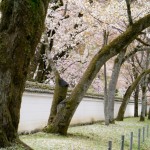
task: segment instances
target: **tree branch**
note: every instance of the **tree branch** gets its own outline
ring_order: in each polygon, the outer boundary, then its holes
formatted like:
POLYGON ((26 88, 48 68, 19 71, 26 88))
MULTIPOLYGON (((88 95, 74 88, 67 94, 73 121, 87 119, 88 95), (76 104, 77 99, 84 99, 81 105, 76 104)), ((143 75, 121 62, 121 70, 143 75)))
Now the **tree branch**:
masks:
POLYGON ((150 50, 150 47, 137 47, 135 48, 134 49, 134 50, 126 55, 123 60, 122 63, 123 64, 126 60, 132 56, 137 52, 142 51, 150 50))
POLYGON ((130 0, 124 0, 126 1, 127 11, 129 24, 130 25, 134 24, 133 23, 131 12, 130 4, 130 0))

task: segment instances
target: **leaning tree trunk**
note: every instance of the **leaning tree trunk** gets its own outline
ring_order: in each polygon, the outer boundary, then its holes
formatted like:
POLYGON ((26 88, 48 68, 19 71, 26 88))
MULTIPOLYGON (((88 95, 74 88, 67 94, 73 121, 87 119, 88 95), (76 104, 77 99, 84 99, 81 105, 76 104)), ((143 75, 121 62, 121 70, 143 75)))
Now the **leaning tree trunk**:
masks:
POLYGON ((150 69, 147 70, 142 72, 137 78, 128 88, 123 98, 123 100, 118 112, 118 114, 116 120, 119 121, 123 121, 124 117, 124 114, 128 103, 131 95, 132 93, 139 84, 142 78, 148 74, 150 74, 150 69))
POLYGON ((55 88, 54 93, 53 100, 51 108, 50 115, 48 121, 48 125, 50 125, 53 121, 53 120, 55 117, 57 113, 57 108, 60 102, 64 100, 66 98, 67 94, 68 87, 68 83, 65 81, 59 76, 57 76, 55 80, 55 88))
POLYGON ((108 45, 103 47, 94 57, 91 61, 89 65, 79 82, 75 88, 72 92, 70 96, 59 104, 58 110, 56 115, 52 123, 47 127, 49 132, 64 134, 64 135, 67 134, 68 127, 70 123, 72 117, 75 111, 82 99, 87 90, 91 84, 93 80, 105 62, 117 54, 134 40, 137 36, 137 35, 141 33, 141 31, 150 26, 150 14, 149 14, 138 21, 131 26, 122 34, 115 39, 109 44, 108 45))
POLYGON ((37 1, 25 0, 24 1, 20 0, 2 0, 1 5, 2 16, 0 26, 0 147, 5 147, 16 140, 18 140, 18 136, 17 133, 19 121, 21 100, 24 89, 26 79, 29 65, 31 58, 34 54, 35 49, 42 33, 44 25, 44 21, 48 4, 48 1, 41 0, 37 1))
POLYGON ((122 63, 122 61, 125 55, 126 51, 126 50, 122 51, 121 51, 115 60, 114 63, 113 69, 110 81, 109 83, 108 96, 109 104, 108 102, 109 107, 108 111, 109 110, 108 114, 109 112, 109 121, 110 123, 114 123, 114 100, 116 88, 117 83, 119 75, 120 70, 122 63))

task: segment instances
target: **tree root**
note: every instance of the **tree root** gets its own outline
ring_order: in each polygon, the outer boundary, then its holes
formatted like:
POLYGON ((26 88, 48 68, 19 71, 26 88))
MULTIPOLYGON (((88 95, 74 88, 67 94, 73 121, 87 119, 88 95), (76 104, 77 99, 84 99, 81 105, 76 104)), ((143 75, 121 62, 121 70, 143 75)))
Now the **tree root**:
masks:
POLYGON ((26 150, 35 150, 29 146, 25 143, 19 139, 17 139, 16 144, 21 144, 19 145, 24 146, 22 147, 26 150))

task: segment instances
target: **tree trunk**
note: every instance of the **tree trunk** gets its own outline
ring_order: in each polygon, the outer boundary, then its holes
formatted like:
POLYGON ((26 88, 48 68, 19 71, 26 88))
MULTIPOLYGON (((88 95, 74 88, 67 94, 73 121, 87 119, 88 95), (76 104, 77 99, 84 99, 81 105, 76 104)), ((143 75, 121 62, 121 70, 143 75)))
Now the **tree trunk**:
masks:
POLYGON ((72 117, 74 113, 82 99, 87 90, 91 84, 93 80, 105 62, 117 54, 133 41, 137 36, 137 35, 141 33, 141 31, 150 26, 150 14, 149 14, 138 21, 131 26, 122 34, 115 39, 109 44, 108 45, 103 47, 94 57, 91 61, 88 67, 77 85, 72 92, 70 96, 59 104, 58 110, 56 115, 53 121, 49 127, 49 132, 64 134, 64 135, 67 134, 68 127, 70 123, 72 117))
MULTIPOLYGON (((66 99, 68 88, 69 84, 63 79, 61 78, 59 73, 55 65, 55 64, 51 58, 51 51, 49 49, 48 37, 46 33, 44 33, 44 42, 43 44, 45 48, 45 52, 48 60, 48 62, 55 76, 55 88, 54 93, 53 100, 51 108, 50 115, 48 121, 48 125, 47 123, 48 127, 53 121, 57 113, 58 109, 58 107, 59 103, 66 99)), ((46 131, 49 129, 46 127, 45 126, 44 131, 46 131)))
MULTIPOLYGON (((145 119, 146 105, 147 97, 146 97, 148 82, 148 78, 146 75, 143 79, 143 81, 141 85, 142 91, 142 107, 141 112, 140 121, 144 121, 145 119)), ((146 61, 144 65, 144 69, 148 69, 149 67, 150 55, 149 51, 146 51, 146 61)))
POLYGON ((110 123, 114 123, 115 122, 114 119, 114 100, 116 88, 117 83, 119 75, 120 70, 122 63, 122 61, 125 55, 126 51, 126 50, 122 51, 121 51, 115 60, 114 63, 113 69, 111 77, 109 84, 108 95, 109 105, 109 109, 108 107, 109 113, 108 111, 109 115, 109 121, 110 123))
POLYGON ((142 99, 141 112, 140 121, 145 121, 145 114, 146 100, 146 86, 142 86, 142 99))
POLYGON ((138 85, 142 78, 148 74, 150 73, 150 69, 147 70, 142 72, 137 78, 128 88, 123 98, 123 101, 119 109, 119 110, 116 120, 119 121, 123 121, 124 117, 124 114, 128 103, 131 95, 132 93, 138 85))
POLYGON ((57 108, 60 102, 64 100, 66 98, 68 87, 68 83, 65 81, 59 76, 57 78, 56 76, 55 83, 55 89, 53 98, 53 102, 52 103, 50 115, 48 121, 48 125, 50 125, 53 121, 53 120, 55 117, 57 113, 57 108))
POLYGON ((150 121, 150 108, 149 106, 148 118, 150 121))
POLYGON ((109 119, 108 108, 109 110, 108 105, 108 96, 107 83, 107 75, 106 66, 106 62, 104 65, 104 79, 105 83, 104 92, 104 111, 105 121, 105 125, 109 125, 109 119))
POLYGON ((43 83, 46 79, 46 72, 48 72, 48 70, 51 71, 51 68, 50 67, 46 68, 47 66, 46 65, 46 61, 43 59, 45 54, 45 45, 42 43, 40 46, 40 55, 38 59, 37 64, 40 66, 35 65, 38 67, 36 71, 37 71, 37 73, 35 77, 35 81, 40 82, 38 83, 43 83))
MULTIPOLYGON (((106 63, 104 63, 104 80, 105 84, 104 89, 104 111, 105 121, 105 125, 109 125, 109 121, 108 106, 108 95, 107 80, 107 72, 106 63)), ((103 35, 104 36, 103 39, 104 37, 103 42, 103 46, 107 45, 109 33, 107 32, 105 31, 107 30, 104 30, 103 35)))
POLYGON ((38 42, 39 42, 40 37, 43 30, 45 17, 48 4, 48 1, 19 1, 9 0, 7 1, 1 1, 1 7, 2 15, 0 27, 0 87, 0 143, 0 147, 4 147, 8 146, 13 142, 18 139, 17 133, 20 114, 20 110, 21 100, 24 89, 26 79, 29 65, 31 58, 33 55, 38 42))
POLYGON ((42 58, 44 58, 45 50, 45 46, 42 44, 41 44, 35 49, 37 49, 35 54, 34 55, 33 59, 31 61, 29 68, 29 72, 27 78, 28 81, 34 81, 39 83, 43 83, 44 80, 47 80, 45 79, 46 75, 45 76, 46 68, 46 64, 44 59, 42 58))
POLYGON ((149 115, 147 113, 148 110, 147 109, 147 97, 146 95, 146 99, 145 112, 145 116, 149 115))
MULTIPOLYGON (((40 46, 39 51, 40 54, 35 67, 38 69, 36 70, 34 70, 34 74, 36 75, 34 79, 35 79, 35 81, 42 83, 47 79, 47 75, 52 71, 51 66, 46 64, 46 60, 44 59, 43 59, 45 54, 46 54, 45 50, 47 47, 47 45, 44 44, 44 40, 40 46)), ((50 30, 45 29, 46 36, 48 36, 50 40, 49 41, 48 46, 48 50, 51 52, 52 50, 54 41, 53 36, 54 36, 56 32, 57 26, 56 29, 48 29, 50 30)), ((50 8, 53 9, 53 11, 57 10, 59 7, 63 6, 63 1, 61 0, 56 0, 54 1, 50 1, 50 3, 53 3, 53 6, 50 8)), ((64 51, 60 53, 58 53, 54 56, 53 60, 58 58, 60 57, 58 56, 63 57, 64 54, 65 56, 65 52, 64 51)), ((63 16, 65 18, 66 13, 67 9, 67 1, 66 4, 63 16)), ((32 64, 34 64, 36 63, 32 61, 32 64)), ((60 22, 58 22, 58 25, 60 25, 60 22)))
MULTIPOLYGON (((138 105, 139 91, 139 85, 135 88, 134 95, 134 117, 138 117, 138 105)), ((138 71, 136 64, 135 66, 136 62, 135 64, 135 57, 137 56, 133 55, 131 58, 132 62, 131 64, 132 66, 132 70, 134 79, 135 81, 138 76, 138 72, 137 69, 138 71)))
POLYGON ((148 79, 148 77, 146 77, 143 79, 143 83, 141 84, 142 94, 142 98, 141 111, 140 121, 145 121, 145 118, 146 114, 145 116, 147 109, 146 110, 147 104, 147 99, 146 95, 147 91, 148 79))
POLYGON ((134 117, 138 117, 138 103, 139 99, 138 101, 139 97, 139 85, 138 85, 135 90, 134 99, 134 117))

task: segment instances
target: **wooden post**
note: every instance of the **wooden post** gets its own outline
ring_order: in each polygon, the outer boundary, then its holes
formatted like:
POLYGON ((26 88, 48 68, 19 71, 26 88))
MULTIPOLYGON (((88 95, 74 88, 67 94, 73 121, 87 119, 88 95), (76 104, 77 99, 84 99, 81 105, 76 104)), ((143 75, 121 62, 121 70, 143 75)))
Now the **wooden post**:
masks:
POLYGON ((145 127, 143 127, 143 143, 145 140, 145 127))
POLYGON ((147 125, 147 139, 149 136, 149 125, 147 125))
POLYGON ((138 129, 138 150, 140 150, 140 141, 141 133, 141 129, 138 129))
POLYGON ((109 141, 108 144, 108 150, 112 150, 112 141, 109 141))
POLYGON ((123 134, 121 137, 121 150, 124 150, 124 140, 125 136, 123 134))
POLYGON ((131 132, 130 135, 130 150, 132 150, 133 138, 133 132, 131 132))

